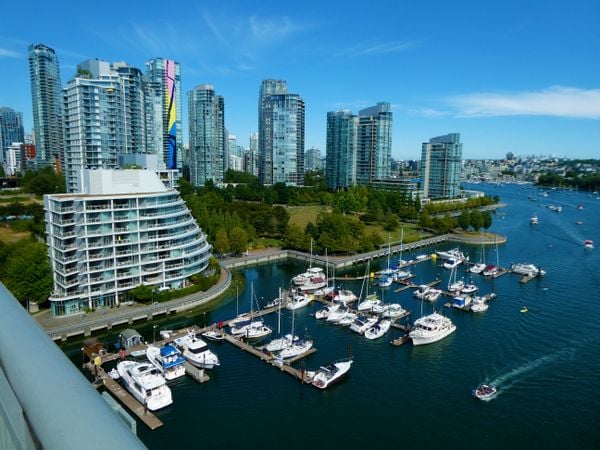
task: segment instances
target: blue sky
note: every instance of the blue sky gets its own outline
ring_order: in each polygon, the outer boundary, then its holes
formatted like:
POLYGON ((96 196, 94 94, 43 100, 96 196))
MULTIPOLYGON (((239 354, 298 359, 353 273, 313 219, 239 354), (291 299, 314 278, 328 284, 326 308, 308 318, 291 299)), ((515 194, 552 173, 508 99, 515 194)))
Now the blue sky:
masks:
MULTIPOLYGON (((393 156, 399 159, 420 158, 420 143, 440 134, 461 132, 465 158, 503 157, 509 150, 519 155, 542 154, 576 157, 600 157, 600 4, 597 0, 511 1, 375 1, 370 3, 350 1, 208 1, 80 2, 34 2, 25 0, 6 4, 0 17, 0 104, 23 112, 27 130, 32 127, 27 45, 38 41, 58 50, 63 85, 72 77, 76 64, 90 57, 112 61, 124 60, 141 68, 146 60, 159 55, 180 61, 184 95, 197 84, 210 83, 225 97, 226 127, 247 147, 249 134, 257 129, 257 95, 262 78, 287 79, 290 91, 302 95, 306 103, 306 148, 316 146, 324 152, 326 112, 346 108, 355 111, 382 100, 392 103, 394 115, 393 156)), ((184 133, 187 141, 187 105, 184 99, 184 133)))

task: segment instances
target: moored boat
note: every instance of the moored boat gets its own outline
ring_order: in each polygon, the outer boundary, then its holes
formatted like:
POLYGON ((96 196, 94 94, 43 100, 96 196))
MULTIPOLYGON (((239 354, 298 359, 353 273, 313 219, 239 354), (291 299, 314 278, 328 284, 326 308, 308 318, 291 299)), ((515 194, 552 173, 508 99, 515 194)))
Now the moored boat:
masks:
POLYGON ((297 293, 293 294, 291 300, 285 305, 286 309, 290 310, 294 310, 302 308, 308 305, 311 301, 311 297, 307 294, 302 292, 303 293, 297 293))
POLYGON ((324 389, 340 381, 344 375, 348 373, 352 365, 353 361, 352 359, 349 359, 341 361, 325 366, 321 366, 317 371, 307 371, 306 374, 307 380, 314 386, 320 389, 324 389))
POLYGON ((157 368, 153 364, 146 362, 140 363, 132 361, 123 361, 118 363, 117 370, 120 379, 123 383, 126 389, 141 403, 152 412, 167 406, 173 403, 171 391, 167 385, 165 379, 157 368))
POLYGON ((208 345, 205 341, 193 333, 189 333, 188 335, 178 338, 174 342, 176 346, 182 351, 183 357, 193 365, 200 368, 211 369, 221 364, 216 354, 209 350, 208 345))
POLYGON ((302 339, 294 342, 290 345, 277 353, 277 358, 285 360, 286 359, 290 359, 303 354, 309 351, 313 346, 313 340, 309 339, 302 339))
POLYGON ((391 324, 391 320, 385 319, 379 321, 363 333, 367 339, 372 340, 377 339, 383 336, 390 328, 391 324))
POLYGON ((532 264, 520 263, 512 264, 511 268, 513 272, 518 274, 530 276, 545 275, 546 272, 532 264))
POLYGON ((486 264, 482 263, 476 263, 467 270, 472 273, 479 274, 483 272, 485 270, 486 266, 486 264))
POLYGON ((350 326, 351 330, 359 334, 363 334, 367 330, 377 323, 378 319, 374 317, 358 316, 352 323, 350 326))
POLYGON ((439 341, 455 331, 456 327, 449 318, 442 315, 436 312, 434 313, 420 318, 415 321, 414 328, 409 334, 415 346, 433 343, 439 341))
POLYGON ((487 265, 483 272, 483 275, 486 276, 493 276, 498 273, 498 267, 495 265, 487 265))
POLYGON ((150 345, 146 351, 146 356, 151 363, 159 370, 166 380, 170 381, 185 375, 185 369, 184 364, 185 360, 180 351, 170 344, 167 344, 160 348, 150 345))

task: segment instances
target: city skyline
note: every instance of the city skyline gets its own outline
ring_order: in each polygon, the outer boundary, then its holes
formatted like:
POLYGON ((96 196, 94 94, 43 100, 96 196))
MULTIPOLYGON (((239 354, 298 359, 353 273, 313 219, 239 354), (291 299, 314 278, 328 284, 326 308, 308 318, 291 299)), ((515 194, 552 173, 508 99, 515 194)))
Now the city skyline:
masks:
MULTIPOLYGON (((349 7, 348 3, 334 2, 323 5, 311 2, 300 8, 268 2, 255 5, 233 2, 223 6, 191 5, 172 8, 167 18, 155 2, 142 9, 123 4, 119 14, 106 14, 100 10, 23 2, 11 5, 10 17, 27 17, 28 27, 21 27, 18 20, 4 24, 0 40, 1 81, 0 104, 23 113, 25 131, 30 134, 33 124, 26 47, 40 42, 57 50, 63 83, 73 77, 76 65, 89 58, 122 61, 143 70, 145 60, 160 57, 180 62, 183 93, 200 84, 212 83, 228 104, 225 121, 227 128, 246 147, 250 133, 257 131, 256 95, 263 78, 285 79, 306 103, 306 147, 325 149, 327 112, 343 109, 358 110, 381 101, 391 103, 394 119, 392 156, 396 159, 419 159, 421 144, 431 136, 461 132, 465 158, 503 157, 508 151, 519 155, 546 154, 571 157, 596 157, 600 135, 600 88, 598 84, 597 37, 594 19, 600 12, 600 5, 588 0, 572 3, 560 2, 548 4, 539 1, 524 5, 514 2, 482 6, 433 2, 417 5, 382 4, 370 11, 349 7), (69 33, 60 25, 69 23, 69 33)), ((189 127, 184 113, 182 130, 189 127)), ((186 98, 181 109, 187 111, 186 98)))

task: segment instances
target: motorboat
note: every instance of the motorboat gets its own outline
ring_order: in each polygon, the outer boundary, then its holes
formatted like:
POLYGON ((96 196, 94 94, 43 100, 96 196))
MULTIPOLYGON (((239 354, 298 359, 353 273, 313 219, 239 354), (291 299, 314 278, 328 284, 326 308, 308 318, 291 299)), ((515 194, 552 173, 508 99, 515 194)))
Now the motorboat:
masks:
POLYGON ((413 296, 419 299, 424 299, 426 295, 431 288, 430 286, 426 285, 421 285, 413 292, 413 296))
POLYGON ((345 305, 354 301, 357 300, 357 297, 351 290, 343 289, 337 292, 333 297, 333 301, 336 302, 342 303, 345 305))
POLYGON ((536 276, 541 275, 539 276, 545 275, 546 272, 532 264, 518 263, 512 265, 511 268, 513 272, 518 274, 530 276, 536 276))
POLYGON ((478 291, 479 288, 477 286, 472 283, 468 283, 461 289, 461 293, 467 295, 473 294, 478 291))
POLYGON ((592 249, 594 248, 594 244, 592 240, 585 240, 584 243, 584 248, 592 249))
POLYGON ((463 280, 459 280, 449 284, 448 289, 451 292, 458 292, 462 290, 465 286, 464 282, 463 280))
POLYGON ((476 301, 474 300, 471 305, 470 310, 475 313, 483 312, 487 310, 489 306, 486 302, 482 301, 476 301))
POLYGON ((165 379, 160 372, 158 368, 148 362, 139 363, 134 361, 123 361, 118 363, 117 367, 117 371, 126 389, 141 403, 150 411, 154 411, 167 406, 173 403, 171 391, 167 385, 165 379))
POLYGON ((372 340, 382 337, 390 328, 391 324, 391 320, 387 319, 384 319, 379 321, 367 330, 365 331, 364 335, 367 339, 372 340))
POLYGON ((442 289, 430 288, 424 296, 423 298, 424 300, 432 302, 437 300, 440 296, 442 293, 442 289))
POLYGON ((539 221, 537 215, 532 215, 530 219, 530 224, 533 225, 538 225, 539 223, 539 221))
POLYGON ((466 259, 464 253, 457 248, 454 249, 446 251, 436 251, 436 254, 440 257, 444 259, 451 260, 449 259, 458 260, 462 260, 466 259))
POLYGON ((311 297, 305 293, 295 293, 285 307, 289 310, 294 310, 302 308, 308 305, 311 301, 311 297))
POLYGON ((327 278, 325 274, 323 269, 319 267, 309 267, 306 272, 303 273, 296 276, 292 279, 293 284, 299 289, 303 291, 317 290, 323 288, 327 286, 327 278))
POLYGON ((341 326, 348 326, 352 324, 357 317, 359 315, 353 312, 349 311, 348 311, 335 323, 341 326))
POLYGON ((550 204, 552 205, 548 205, 547 208, 553 211, 558 212, 562 212, 562 208, 563 207, 554 205, 550 204))
POLYGON ((345 307, 340 306, 340 307, 334 310, 330 311, 326 318, 327 322, 337 323, 340 320, 349 312, 349 308, 345 307))
POLYGON ((485 269, 486 268, 486 264, 482 263, 476 263, 467 270, 472 273, 478 274, 482 273, 485 269))
POLYGON ((575 224, 578 225, 583 225, 584 222, 582 221, 576 221, 575 224))
POLYGON ((455 308, 462 309, 466 309, 472 302, 472 298, 468 296, 457 296, 453 298, 453 300, 451 306, 455 308))
POLYGON ((392 285, 393 279, 392 277, 387 277, 383 278, 380 278, 378 284, 379 287, 388 287, 392 285))
POLYGON ((272 333, 272 329, 265 325, 262 319, 258 319, 256 320, 243 322, 239 323, 236 327, 231 327, 231 334, 237 337, 242 337, 248 339, 255 339, 265 337, 272 333))
POLYGON ((302 339, 294 342, 290 345, 277 353, 277 358, 282 360, 289 359, 293 358, 297 356, 302 355, 309 351, 313 346, 313 340, 307 339, 309 340, 302 339))
POLYGON ((264 349, 270 352, 277 352, 285 349, 292 345, 295 342, 299 340, 298 336, 289 333, 281 337, 274 339, 265 345, 264 349))
POLYGON ((369 317, 360 315, 354 320, 350 326, 351 330, 359 334, 363 334, 367 330, 376 324, 378 320, 376 317, 369 317))
POLYGON ((318 289, 314 291, 314 295, 317 296, 321 297, 323 296, 327 296, 333 293, 335 289, 334 288, 333 286, 327 286, 320 289, 318 289))
POLYGON ((203 333, 202 331, 201 336, 211 341, 216 342, 222 342, 224 339, 224 334, 220 331, 213 330, 209 330, 204 332, 203 333))
POLYGON ((266 303, 263 307, 263 309, 267 309, 275 307, 279 305, 281 301, 280 297, 277 297, 272 300, 266 303))
POLYGON ((412 272, 408 271, 400 270, 398 270, 395 275, 395 280, 398 281, 404 280, 413 276, 412 272))
POLYGON ((328 305, 323 308, 319 310, 315 313, 315 318, 318 319, 326 319, 332 312, 336 311, 340 308, 340 304, 338 303, 334 303, 329 305, 328 305))
POLYGON ((386 304, 388 305, 383 306, 381 313, 383 318, 387 318, 394 319, 399 318, 407 314, 407 312, 401 305, 396 303, 386 304))
POLYGON ((449 318, 442 315, 436 312, 434 313, 420 318, 415 321, 413 330, 409 333, 414 345, 422 345, 436 342, 444 338, 455 331, 456 327, 449 318))
POLYGON ((325 366, 321 366, 317 371, 307 371, 306 374, 307 379, 314 387, 321 389, 325 389, 341 380, 343 376, 347 374, 352 366, 353 361, 352 359, 349 359, 341 361, 325 366))
POLYGON ((525 313, 529 311, 528 310, 527 306, 523 306, 520 310, 521 313, 525 313))
POLYGON ((450 270, 454 269, 463 262, 461 261, 463 260, 455 259, 449 259, 443 263, 442 266, 443 267, 446 269, 450 270))
POLYGON ((206 342, 193 333, 188 333, 188 335, 175 339, 174 343, 182 351, 183 357, 193 365, 200 368, 208 369, 212 369, 220 364, 218 356, 210 350, 206 342))
POLYGON ((490 385, 485 384, 481 384, 473 391, 473 395, 480 400, 486 401, 489 400, 495 396, 497 392, 496 388, 490 385))
POLYGON ((167 381, 170 381, 176 379, 185 375, 185 368, 184 366, 185 360, 180 351, 172 345, 168 344, 160 348, 150 345, 146 350, 146 356, 151 363, 159 370, 167 381))
POLYGON ((371 294, 366 296, 365 300, 359 303, 357 307, 358 311, 368 311, 372 310, 375 306, 379 306, 381 304, 381 300, 378 298, 376 294, 371 294))
POLYGON ((487 265, 483 272, 483 275, 486 276, 493 276, 497 274, 498 272, 498 267, 494 265, 487 265))

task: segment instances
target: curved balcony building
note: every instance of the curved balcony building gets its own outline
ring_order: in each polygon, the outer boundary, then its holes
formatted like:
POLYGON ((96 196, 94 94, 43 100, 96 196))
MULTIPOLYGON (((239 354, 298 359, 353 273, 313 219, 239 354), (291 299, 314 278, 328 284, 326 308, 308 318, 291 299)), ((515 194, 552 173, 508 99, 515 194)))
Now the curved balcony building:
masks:
POLYGON ((82 193, 45 195, 44 202, 48 251, 53 270, 54 288, 50 299, 53 315, 67 315, 80 312, 87 308, 117 306, 127 291, 142 284, 149 285, 161 290, 182 288, 188 285, 190 277, 207 269, 211 246, 176 190, 166 188, 156 173, 145 170, 93 170, 83 169, 80 173, 82 193))

